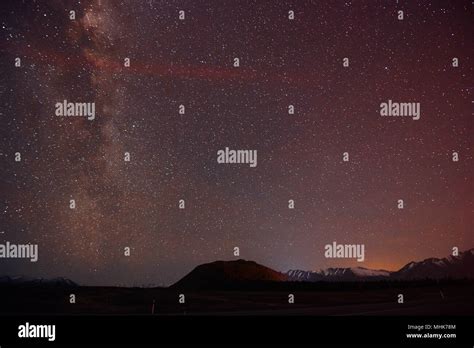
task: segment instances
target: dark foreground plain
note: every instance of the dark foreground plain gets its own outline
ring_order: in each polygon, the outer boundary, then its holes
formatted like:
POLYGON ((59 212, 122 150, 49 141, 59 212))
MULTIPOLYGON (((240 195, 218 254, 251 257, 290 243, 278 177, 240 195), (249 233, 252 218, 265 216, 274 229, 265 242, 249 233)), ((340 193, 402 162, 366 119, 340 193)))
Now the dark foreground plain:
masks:
POLYGON ((368 283, 321 283, 309 284, 292 282, 275 284, 265 283, 240 285, 239 290, 226 288, 221 289, 189 290, 174 288, 140 288, 61 286, 33 285, 13 285, 0 287, 0 315, 23 315, 27 314, 50 315, 141 315, 145 314, 154 315, 326 315, 348 316, 355 315, 474 315, 474 282, 466 280, 455 281, 380 282, 368 283), (295 300, 293 304, 288 303, 288 294, 294 294, 295 300), (398 294, 404 294, 404 304, 398 303, 398 294), (76 296, 76 304, 69 303, 71 293, 76 296), (179 303, 179 294, 185 294, 185 303, 179 303))

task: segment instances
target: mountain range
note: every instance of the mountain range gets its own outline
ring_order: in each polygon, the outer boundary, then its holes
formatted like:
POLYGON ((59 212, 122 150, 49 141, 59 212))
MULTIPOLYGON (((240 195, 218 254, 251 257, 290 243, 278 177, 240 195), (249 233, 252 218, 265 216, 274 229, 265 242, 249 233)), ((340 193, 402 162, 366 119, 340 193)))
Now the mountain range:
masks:
POLYGON ((397 271, 375 270, 360 267, 350 268, 330 268, 318 271, 311 271, 291 270, 286 273, 290 280, 295 281, 358 281, 391 280, 414 280, 451 278, 455 279, 462 278, 474 278, 474 248, 461 253, 457 256, 450 256, 441 259, 435 258, 429 258, 419 262, 412 261, 397 271))
POLYGON ((252 261, 241 260, 229 261, 218 261, 201 265, 197 267, 174 285, 172 287, 195 288, 206 288, 223 287, 230 288, 237 283, 266 282, 283 282, 287 281, 310 282, 326 281, 328 282, 349 281, 409 280, 440 279, 451 279, 474 278, 474 249, 459 253, 457 256, 450 256, 441 259, 431 258, 418 262, 410 262, 398 271, 374 270, 361 267, 345 268, 329 268, 317 271, 290 270, 285 273, 281 273, 252 261))
POLYGON ((36 278, 21 276, 0 276, 0 285, 38 285, 57 286, 61 286, 74 287, 79 285, 69 279, 63 277, 49 278, 51 279, 41 278, 36 278))
MULTIPOLYGON (((463 279, 467 278, 474 279, 474 248, 460 253, 458 256, 449 256, 445 258, 430 258, 417 262, 412 261, 397 271, 374 270, 361 267, 343 268, 329 268, 317 271, 292 270, 282 273, 252 261, 248 261, 240 259, 233 261, 217 261, 200 265, 195 268, 183 278, 170 287, 175 288, 199 289, 210 288, 225 288, 232 289, 238 284, 262 284, 266 283, 299 282, 355 282, 360 281, 403 280, 401 281, 432 279, 463 279)), ((0 278, 0 285, 39 285, 73 287, 78 285, 69 279, 61 277, 49 279, 18 276, 14 277, 4 276, 0 278)))
POLYGON ((399 279, 403 279, 407 280, 416 279, 423 279, 427 278, 431 279, 454 278, 474 278, 474 249, 471 249, 464 252, 462 252, 457 256, 450 256, 441 259, 435 258, 429 258, 419 262, 410 262, 399 270, 390 274, 392 278, 399 279))
POLYGON ((355 267, 351 268, 329 268, 318 271, 313 271, 291 270, 286 273, 290 281, 304 281, 308 282, 325 281, 346 281, 369 280, 382 280, 391 276, 391 272, 384 270, 373 270, 361 267, 355 267))

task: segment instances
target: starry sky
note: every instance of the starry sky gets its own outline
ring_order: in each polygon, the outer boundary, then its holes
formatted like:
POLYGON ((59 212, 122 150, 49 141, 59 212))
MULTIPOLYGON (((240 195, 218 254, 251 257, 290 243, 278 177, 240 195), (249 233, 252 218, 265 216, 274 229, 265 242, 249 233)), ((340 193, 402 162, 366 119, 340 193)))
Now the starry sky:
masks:
POLYGON ((473 206, 474 18, 472 1, 230 1, 226 0, 134 1, 1 1, 0 83, 0 242, 39 244, 39 260, 35 264, 27 260, 0 260, 0 274, 46 277, 64 276, 85 285, 166 285, 178 280, 198 264, 218 260, 233 260, 233 247, 240 247, 240 258, 253 260, 280 271, 291 269, 315 270, 326 267, 358 266, 396 270, 410 261, 449 255, 453 246, 463 250, 474 247, 473 206), (365 244, 365 261, 325 259, 323 246, 331 242, 365 244), (55 116, 55 104, 63 100, 96 103, 96 120, 55 116), (421 102, 421 119, 380 117, 381 101, 421 102), (217 151, 225 148, 258 150, 258 166, 217 164, 217 151), (397 199, 404 199, 405 209, 397 209, 397 199), (452 152, 459 152, 459 162, 452 162, 452 152), (14 162, 15 152, 21 152, 22 162, 14 162), (288 105, 295 106, 295 115, 288 115, 288 105), (21 67, 14 67, 15 57, 21 57, 21 67), (349 162, 342 162, 343 152, 349 152, 349 162), (131 247, 131 256, 124 256, 124 247, 131 247), (452 67, 453 56, 459 59, 459 67, 452 67), (76 200, 76 209, 69 209, 70 199, 76 200), (185 209, 179 209, 178 200, 185 199, 185 209), (131 154, 130 162, 123 161, 125 151, 131 154), (288 20, 289 10, 294 10, 295 20, 288 20), (185 115, 178 113, 179 105, 185 105, 185 115), (180 9, 185 11, 185 20, 178 19, 180 9), (399 21, 397 11, 404 10, 404 19, 399 21), (349 58, 349 67, 342 67, 344 57, 349 58), (295 209, 288 209, 289 200, 294 199, 295 209), (71 9, 77 14, 73 21, 69 17, 71 9), (241 67, 232 66, 237 56, 241 67), (130 68, 122 63, 130 57, 130 68))

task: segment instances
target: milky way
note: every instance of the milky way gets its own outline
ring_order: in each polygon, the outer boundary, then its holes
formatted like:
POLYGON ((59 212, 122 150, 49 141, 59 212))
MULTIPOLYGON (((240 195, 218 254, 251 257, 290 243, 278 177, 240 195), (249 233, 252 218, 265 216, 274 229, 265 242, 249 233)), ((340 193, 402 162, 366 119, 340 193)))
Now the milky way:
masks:
POLYGON ((474 8, 470 1, 435 2, 381 1, 268 1, 129 1, 74 1, 2 2, 0 173, 0 241, 39 244, 39 260, 35 264, 24 260, 0 260, 0 274, 23 274, 42 277, 65 276, 84 284, 170 284, 202 262, 234 259, 233 248, 240 247, 240 258, 251 259, 280 271, 354 265, 393 270, 412 260, 447 256, 455 245, 461 250, 474 247, 473 131, 474 91, 473 66, 474 8), (324 256, 324 245, 332 242, 365 244, 366 262, 328 260, 324 256), (390 100, 421 103, 421 119, 380 117, 380 103, 390 100), (96 102, 95 120, 55 116, 55 103, 64 101, 96 102), (217 151, 227 148, 258 150, 258 166, 218 164, 217 151), (404 199, 404 209, 397 209, 397 200, 404 199), (288 209, 288 200, 295 200, 295 209, 288 209), (124 247, 131 247, 131 256, 124 256, 124 247), (459 152, 459 162, 452 161, 453 152, 459 152), (399 20, 397 10, 404 10, 404 20, 399 20), (15 162, 15 152, 21 152, 21 162, 15 162), (290 9, 296 14, 292 21, 287 17, 290 9), (456 68, 451 64, 454 56, 460 61, 456 68), (343 153, 348 151, 350 160, 343 162, 343 153), (184 20, 179 19, 179 10, 186 11, 184 20), (17 56, 21 59, 21 67, 14 67, 17 56), (185 201, 185 209, 178 209, 181 198, 185 201), (294 115, 288 113, 288 105, 294 105, 294 115), (76 209, 70 209, 70 199, 76 201, 76 209), (124 66, 124 58, 130 58, 130 67, 124 66), (124 161, 124 153, 130 153, 130 162, 124 161), (239 58, 240 66, 234 67, 234 58, 239 58), (342 66, 346 56, 351 64, 342 66))

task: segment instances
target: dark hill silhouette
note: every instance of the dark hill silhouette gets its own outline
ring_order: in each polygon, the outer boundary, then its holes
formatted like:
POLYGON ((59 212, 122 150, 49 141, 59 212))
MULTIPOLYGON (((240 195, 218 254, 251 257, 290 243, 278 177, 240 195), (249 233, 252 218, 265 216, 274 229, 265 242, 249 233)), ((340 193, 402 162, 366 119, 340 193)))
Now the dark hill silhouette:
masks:
POLYGON ((253 261, 248 261, 240 259, 235 261, 218 261, 200 265, 171 287, 177 288, 196 289, 220 289, 231 288, 236 285, 241 284, 273 282, 279 282, 289 280, 286 275, 259 264, 253 261))

